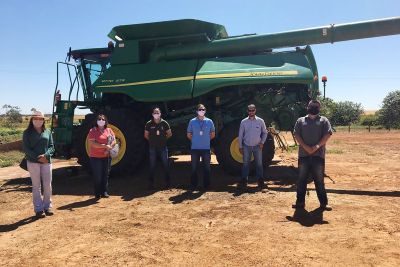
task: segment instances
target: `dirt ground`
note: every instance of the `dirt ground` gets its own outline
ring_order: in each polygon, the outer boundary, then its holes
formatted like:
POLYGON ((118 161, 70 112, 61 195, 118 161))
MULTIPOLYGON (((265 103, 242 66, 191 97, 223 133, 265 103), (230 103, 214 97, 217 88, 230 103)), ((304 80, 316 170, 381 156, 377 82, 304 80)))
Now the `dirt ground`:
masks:
POLYGON ((16 167, 0 169, 0 261, 2 266, 96 266, 100 265, 121 266, 144 266, 151 265, 174 266, 400 266, 400 132, 375 133, 336 133, 329 142, 325 180, 332 211, 320 212, 313 184, 309 185, 309 195, 306 200, 306 211, 295 212, 290 206, 295 199, 296 164, 296 153, 278 153, 272 165, 266 171, 269 189, 262 192, 256 190, 255 180, 246 194, 236 190, 236 177, 225 174, 216 163, 214 157, 212 167, 213 183, 210 191, 190 193, 186 190, 189 178, 190 164, 188 156, 174 157, 172 168, 173 190, 162 190, 163 182, 160 178, 156 191, 145 191, 146 169, 131 177, 113 177, 110 182, 110 198, 97 201, 91 195, 92 190, 90 176, 72 161, 60 161, 54 164, 53 195, 55 215, 38 220, 33 219, 30 182, 27 173, 16 167))

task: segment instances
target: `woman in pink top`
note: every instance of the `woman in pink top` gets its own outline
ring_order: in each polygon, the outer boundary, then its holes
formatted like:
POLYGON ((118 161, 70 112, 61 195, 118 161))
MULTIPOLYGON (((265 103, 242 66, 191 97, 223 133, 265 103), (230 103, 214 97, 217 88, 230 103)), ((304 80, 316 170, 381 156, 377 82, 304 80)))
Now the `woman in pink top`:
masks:
POLYGON ((108 192, 108 180, 109 170, 111 166, 111 160, 109 152, 115 144, 115 135, 111 128, 107 128, 108 121, 105 115, 101 114, 97 116, 97 121, 95 126, 91 128, 88 135, 89 147, 89 154, 92 170, 94 181, 94 193, 96 198, 104 197, 107 198, 109 197, 108 192))

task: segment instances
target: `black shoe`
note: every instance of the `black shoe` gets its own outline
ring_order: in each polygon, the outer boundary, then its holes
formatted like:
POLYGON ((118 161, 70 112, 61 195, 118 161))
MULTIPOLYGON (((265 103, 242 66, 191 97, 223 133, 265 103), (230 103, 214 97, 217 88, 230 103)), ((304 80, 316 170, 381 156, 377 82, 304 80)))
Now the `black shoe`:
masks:
POLYGON ((110 197, 108 193, 106 192, 100 196, 103 198, 109 198, 110 197))
POLYGON ((322 210, 327 211, 331 211, 332 209, 333 208, 329 205, 321 205, 319 208, 322 210))
POLYGON ((95 197, 96 201, 97 200, 101 198, 101 196, 96 194, 95 197))
POLYGON ((45 209, 44 212, 46 216, 50 216, 54 215, 54 211, 53 213, 52 209, 48 208, 50 209, 45 209))
POLYGON ((197 186, 195 185, 190 185, 189 187, 189 191, 195 191, 197 186))
POLYGON ((237 188, 240 189, 245 189, 247 186, 247 182, 245 181, 240 181, 239 183, 238 181, 237 188))
POLYGON ((37 219, 44 218, 45 217, 45 213, 42 211, 38 212, 35 212, 35 218, 37 219))
POLYGON ((305 204, 303 203, 296 203, 292 205, 292 208, 295 209, 304 209, 305 208, 305 204))
POLYGON ((261 190, 265 188, 265 186, 264 181, 260 180, 258 182, 258 188, 261 190))

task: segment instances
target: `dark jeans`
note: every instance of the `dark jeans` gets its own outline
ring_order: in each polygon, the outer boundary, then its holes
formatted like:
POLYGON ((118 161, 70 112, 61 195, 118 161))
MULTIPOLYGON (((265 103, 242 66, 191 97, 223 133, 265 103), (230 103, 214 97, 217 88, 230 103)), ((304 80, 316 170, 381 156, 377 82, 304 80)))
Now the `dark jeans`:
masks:
POLYGON ((149 180, 152 184, 154 181, 154 177, 156 165, 157 157, 158 156, 160 157, 163 167, 166 181, 169 182, 170 178, 169 173, 169 166, 168 151, 167 147, 157 148, 153 147, 149 147, 149 162, 150 166, 149 175, 149 180))
POLYGON ((94 180, 94 192, 95 196, 100 196, 105 194, 108 190, 108 180, 109 172, 111 165, 111 159, 108 157, 104 158, 100 158, 90 157, 90 161, 94 180))
POLYGON ((307 180, 310 174, 314 181, 315 186, 318 198, 321 206, 324 206, 328 204, 327 194, 325 189, 324 178, 324 171, 325 161, 323 158, 316 156, 311 156, 307 157, 300 157, 298 161, 299 178, 297 184, 297 199, 296 203, 303 205, 305 202, 305 198, 307 187, 307 180))
POLYGON ((211 166, 210 168, 211 153, 209 149, 192 149, 191 152, 191 163, 192 167, 191 178, 191 187, 195 188, 198 184, 198 180, 197 171, 198 167, 200 164, 200 157, 202 160, 203 168, 204 184, 204 188, 208 188, 210 184, 210 178, 211 166))
POLYGON ((248 181, 248 177, 250 168, 251 156, 254 155, 254 158, 256 166, 256 176, 258 180, 258 182, 264 182, 263 173, 262 151, 261 149, 258 145, 256 146, 251 146, 243 145, 243 158, 242 175, 241 182, 243 183, 247 183, 248 181))

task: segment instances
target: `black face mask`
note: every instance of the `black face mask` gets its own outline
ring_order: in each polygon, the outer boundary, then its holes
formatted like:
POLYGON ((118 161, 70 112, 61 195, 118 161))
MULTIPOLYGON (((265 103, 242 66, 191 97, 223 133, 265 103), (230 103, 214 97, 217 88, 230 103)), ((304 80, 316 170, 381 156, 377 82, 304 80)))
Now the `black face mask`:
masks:
POLYGON ((320 108, 317 106, 309 106, 307 110, 310 115, 318 115, 320 111, 320 108))

